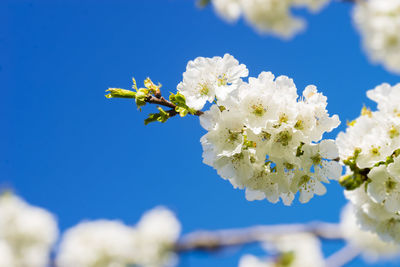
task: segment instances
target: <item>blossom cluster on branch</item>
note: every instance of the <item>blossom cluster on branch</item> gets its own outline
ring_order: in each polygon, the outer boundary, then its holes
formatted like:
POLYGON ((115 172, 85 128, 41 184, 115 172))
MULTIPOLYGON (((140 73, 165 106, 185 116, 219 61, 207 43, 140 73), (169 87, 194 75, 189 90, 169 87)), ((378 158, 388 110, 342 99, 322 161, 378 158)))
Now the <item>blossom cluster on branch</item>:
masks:
POLYGON ((321 182, 327 183, 331 179, 338 179, 342 170, 340 164, 333 160, 338 157, 338 151, 333 140, 321 140, 324 132, 329 132, 341 123, 336 115, 330 117, 326 110, 326 97, 317 92, 316 87, 311 85, 306 87, 300 99, 297 94, 297 90, 293 80, 285 76, 275 77, 271 72, 263 72, 256 78, 250 77, 247 82, 240 78, 247 76, 248 72, 244 65, 240 65, 232 56, 227 54, 223 57, 205 58, 200 57, 188 63, 186 71, 183 75, 183 82, 178 85, 179 92, 186 97, 188 105, 198 109, 202 108, 207 100, 216 102, 200 118, 201 125, 209 132, 201 138, 204 163, 215 168, 221 177, 230 181, 235 188, 246 188, 246 196, 248 200, 262 199, 266 198, 271 202, 275 203, 281 198, 286 205, 290 205, 296 193, 300 191, 300 199, 302 203, 308 202, 314 193, 320 195, 327 191, 321 182), (200 103, 188 100, 197 99, 200 103))
MULTIPOLYGON (((274 203, 282 199, 285 205, 290 205, 298 191, 300 202, 306 203, 315 195, 325 195, 326 189, 323 183, 339 179, 343 168, 338 162, 338 150, 334 140, 322 139, 324 133, 331 131, 341 123, 337 115, 330 116, 326 110, 327 99, 323 94, 319 93, 314 85, 307 86, 299 98, 294 81, 286 76, 275 77, 271 72, 261 72, 257 78, 251 77, 246 82, 248 71, 245 65, 241 64, 231 55, 225 53, 224 57, 203 58, 199 57, 188 63, 182 82, 177 85, 178 94, 171 94, 170 101, 176 104, 174 112, 188 111, 183 116, 189 113, 199 115, 201 125, 209 132, 201 138, 204 163, 215 168, 220 176, 229 181, 236 188, 246 189, 246 199, 251 200, 260 200, 265 198, 274 203), (201 111, 208 102, 213 103, 205 112, 201 111)), ((154 97, 150 89, 138 89, 135 83, 136 93, 122 89, 109 89, 109 98, 120 97, 119 90, 125 90, 127 96, 133 95, 139 108, 154 97), (148 93, 141 96, 144 103, 138 102, 138 95, 142 91, 148 93)), ((166 118, 158 121, 164 122, 170 117, 165 111, 166 117, 159 113, 158 118, 166 118)), ((159 86, 153 91, 160 93, 159 98, 163 100, 159 86)), ((154 85, 146 85, 147 78, 144 85, 151 89, 154 85)))
MULTIPOLYGON (((177 86, 178 93, 170 95, 170 102, 155 102, 159 104, 174 107, 176 113, 187 110, 183 116, 189 113, 200 117, 200 124, 207 132, 201 139, 203 150, 203 162, 215 168, 220 176, 228 181, 236 188, 245 189, 247 200, 260 200, 265 198, 274 204, 281 199, 285 205, 290 205, 299 191, 299 201, 306 204, 315 194, 322 195, 327 191, 323 183, 336 179, 346 189, 345 194, 352 204, 351 210, 357 219, 357 226, 379 240, 371 242, 375 245, 380 242, 383 247, 392 246, 386 242, 400 244, 400 88, 400 84, 393 86, 383 84, 367 92, 367 96, 378 104, 378 110, 374 112, 364 106, 358 119, 348 122, 347 132, 341 132, 335 140, 323 139, 323 134, 336 128, 340 123, 337 115, 330 116, 326 108, 328 99, 312 85, 306 86, 300 98, 293 80, 285 76, 276 77, 270 72, 262 72, 256 77, 248 77, 248 71, 245 65, 241 64, 231 55, 226 54, 222 57, 205 58, 200 56, 188 63, 181 82, 177 86), (346 168, 346 174, 342 176, 343 164, 346 168)), ((152 98, 155 93, 150 92, 144 96, 145 102, 154 103, 152 98)), ((368 251, 367 243, 355 241, 351 243, 368 251)), ((121 89, 110 89, 110 97, 121 97, 112 92, 121 89)), ((157 86, 158 99, 162 99, 161 92, 157 86)))
POLYGON ((371 111, 364 107, 361 116, 349 123, 346 132, 339 133, 337 140, 340 156, 347 168, 346 175, 339 180, 346 189, 345 195, 354 205, 359 223, 365 228, 377 233, 386 241, 400 242, 400 116, 400 84, 393 86, 383 84, 367 92, 367 96, 377 103, 378 111, 371 111))

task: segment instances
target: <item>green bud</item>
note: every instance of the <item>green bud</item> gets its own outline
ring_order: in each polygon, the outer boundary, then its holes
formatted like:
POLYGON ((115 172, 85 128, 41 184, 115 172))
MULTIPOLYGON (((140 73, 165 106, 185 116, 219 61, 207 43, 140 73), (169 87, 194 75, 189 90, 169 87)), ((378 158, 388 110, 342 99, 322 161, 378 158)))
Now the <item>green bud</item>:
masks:
POLYGON ((201 8, 203 8, 210 4, 211 0, 198 0, 197 2, 197 6, 201 8))
POLYGON ((107 98, 136 98, 136 92, 134 92, 129 90, 117 88, 110 88, 105 92, 110 92, 106 95, 104 96, 107 98))
POLYGON ((147 89, 143 88, 142 88, 138 90, 136 94, 136 104, 138 108, 139 109, 146 104, 146 100, 148 96, 149 92, 147 89))
POLYGON ((189 112, 189 110, 183 107, 176 106, 175 110, 178 112, 181 117, 185 117, 189 112))
POLYGON ((354 190, 361 186, 368 178, 360 174, 350 174, 352 175, 348 175, 342 176, 339 180, 339 184, 347 190, 352 191, 350 190, 354 190))
POLYGON ((138 90, 137 85, 135 78, 132 78, 132 82, 133 82, 132 88, 136 90, 137 91, 138 90))
POLYGON ((153 94, 160 94, 160 89, 162 85, 160 84, 156 85, 152 82, 150 78, 146 78, 146 80, 144 82, 145 87, 153 94))
POLYGON ((295 253, 292 251, 288 251, 290 252, 285 252, 280 255, 277 261, 276 266, 279 267, 287 267, 291 266, 295 259, 295 253))

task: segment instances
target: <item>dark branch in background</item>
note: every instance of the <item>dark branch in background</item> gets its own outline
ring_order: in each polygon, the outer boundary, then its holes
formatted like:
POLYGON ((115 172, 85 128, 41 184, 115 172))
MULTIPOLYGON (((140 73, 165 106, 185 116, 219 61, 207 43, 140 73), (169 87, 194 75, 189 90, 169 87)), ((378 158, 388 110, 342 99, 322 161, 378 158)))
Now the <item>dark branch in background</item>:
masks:
POLYGON ((314 222, 306 224, 297 224, 262 226, 255 226, 246 228, 225 230, 209 231, 198 231, 184 235, 176 245, 175 251, 179 253, 193 251, 200 251, 215 252, 233 246, 241 246, 254 243, 265 242, 272 238, 278 237, 284 235, 298 233, 310 233, 322 239, 337 240, 343 240, 343 236, 341 232, 338 224, 319 222, 314 222))

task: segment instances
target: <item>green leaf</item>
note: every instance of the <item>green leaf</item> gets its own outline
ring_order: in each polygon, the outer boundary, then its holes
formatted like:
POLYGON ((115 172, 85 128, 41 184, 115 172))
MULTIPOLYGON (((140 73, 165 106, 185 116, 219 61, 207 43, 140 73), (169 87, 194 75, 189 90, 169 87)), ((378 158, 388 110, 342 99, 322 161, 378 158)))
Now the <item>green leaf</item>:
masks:
POLYGON ((169 113, 168 113, 165 111, 160 107, 158 107, 159 112, 160 111, 159 115, 160 115, 157 119, 158 121, 163 123, 167 121, 169 118, 169 113))
POLYGON ((148 118, 144 120, 144 124, 147 125, 152 122, 153 122, 157 121, 160 116, 160 114, 158 113, 151 113, 148 118))

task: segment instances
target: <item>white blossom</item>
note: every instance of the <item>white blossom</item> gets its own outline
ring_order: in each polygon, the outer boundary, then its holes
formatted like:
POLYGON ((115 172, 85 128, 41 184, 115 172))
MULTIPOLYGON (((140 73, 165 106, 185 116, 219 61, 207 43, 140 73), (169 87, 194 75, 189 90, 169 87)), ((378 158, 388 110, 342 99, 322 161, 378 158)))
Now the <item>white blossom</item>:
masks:
POLYGON ((172 252, 174 244, 175 244, 180 234, 181 227, 179 222, 171 211, 163 207, 157 207, 152 210, 144 214, 136 226, 136 246, 135 251, 136 263, 141 266, 148 267, 174 266, 177 260, 175 253, 172 252))
POLYGON ((358 1, 354 9, 353 18, 362 36, 364 46, 372 61, 383 64, 388 70, 398 73, 400 73, 400 0, 368 0, 364 1, 358 1))
POLYGON ((246 189, 246 199, 251 200, 260 200, 265 198, 274 203, 281 198, 286 206, 291 204, 297 192, 300 192, 300 201, 305 204, 315 195, 325 195, 326 189, 322 183, 328 183, 332 179, 338 179, 343 169, 337 161, 338 155, 338 150, 333 140, 321 140, 324 133, 332 130, 338 126, 340 122, 336 115, 330 117, 326 109, 328 99, 318 92, 315 86, 307 86, 303 92, 303 96, 299 98, 296 87, 292 79, 285 76, 275 77, 271 72, 262 72, 257 78, 249 77, 248 82, 241 80, 237 89, 229 92, 222 102, 217 96, 216 103, 200 117, 200 123, 208 132, 200 139, 203 147, 203 162, 215 168, 221 177, 230 181, 235 188, 246 189))
POLYGON ((207 102, 212 102, 217 97, 220 101, 224 101, 229 93, 230 93, 237 89, 241 82, 241 77, 248 77, 248 71, 245 65, 239 63, 235 58, 228 54, 225 54, 223 58, 219 57, 207 58, 199 57, 187 64, 186 72, 183 75, 183 81, 176 88, 185 96, 187 105, 192 108, 197 110, 201 110, 207 102))
POLYGON ((58 235, 58 231, 57 224, 53 215, 43 209, 29 205, 24 201, 18 197, 10 193, 6 193, 0 196, 0 266, 35 267, 42 267, 48 265, 49 259, 50 251, 58 235))
POLYGON ((230 22, 238 20, 241 15, 257 30, 262 33, 277 35, 284 38, 290 38, 305 28, 306 22, 301 18, 295 16, 291 13, 293 8, 306 8, 313 12, 317 12, 330 1, 328 0, 212 0, 212 3, 217 13, 223 18, 230 22))
POLYGON ((242 12, 240 1, 242 0, 212 0, 213 5, 218 14, 223 18, 230 22, 237 20, 240 16, 242 12))
POLYGON ((135 263, 135 234, 134 229, 118 221, 97 220, 99 221, 83 222, 72 228, 66 231, 61 242, 57 257, 57 266, 64 267, 95 267, 99 266, 110 267, 125 267, 129 264, 135 263))
POLYGON ((355 211, 353 205, 349 203, 344 207, 341 215, 341 219, 340 226, 343 233, 346 241, 351 245, 356 248, 360 249, 364 259, 371 262, 378 261, 376 260, 391 258, 399 255, 400 251, 400 246, 390 242, 385 242, 381 240, 379 236, 375 233, 361 229, 358 224, 355 211))
POLYGON ((57 256, 57 266, 64 267, 125 267, 129 266, 152 267, 173 266, 176 262, 176 256, 173 252, 173 247, 180 233, 180 224, 172 212, 165 208, 161 207, 157 207, 145 213, 136 226, 128 226, 119 221, 102 220, 83 222, 65 232, 57 256))
POLYGON ((276 263, 261 259, 255 256, 248 254, 245 255, 240 258, 240 259, 238 267, 274 267, 276 263))
POLYGON ((0 240, 0 267, 12 267, 17 265, 16 260, 14 257, 13 252, 11 248, 7 242, 3 240, 0 240))

